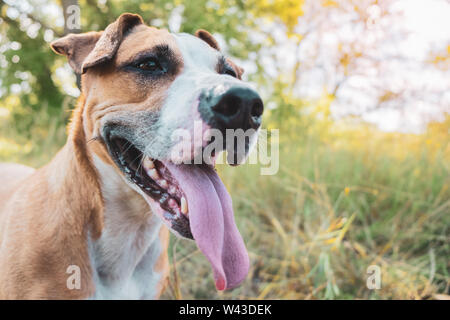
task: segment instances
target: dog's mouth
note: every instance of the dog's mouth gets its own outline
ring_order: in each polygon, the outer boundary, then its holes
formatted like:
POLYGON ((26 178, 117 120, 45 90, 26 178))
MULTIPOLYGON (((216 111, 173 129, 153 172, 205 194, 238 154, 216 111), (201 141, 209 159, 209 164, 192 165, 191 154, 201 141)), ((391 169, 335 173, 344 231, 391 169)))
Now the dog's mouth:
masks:
POLYGON ((249 270, 249 257, 241 236, 235 224, 231 198, 215 170, 212 166, 204 164, 199 165, 189 164, 175 164, 168 160, 152 159, 147 156, 137 147, 129 141, 120 137, 107 137, 106 142, 109 152, 117 165, 129 181, 138 187, 154 213, 177 235, 194 240, 201 251, 209 261, 213 269, 216 286, 217 290, 222 290, 235 287, 242 282, 249 270))
POLYGON ((194 239, 190 229, 189 220, 189 212, 186 197, 177 182, 172 176, 166 166, 161 161, 147 157, 130 142, 122 138, 115 137, 110 140, 109 147, 115 161, 121 170, 129 180, 141 189, 155 204, 159 205, 160 209, 158 212, 165 223, 180 236, 190 239, 194 239))

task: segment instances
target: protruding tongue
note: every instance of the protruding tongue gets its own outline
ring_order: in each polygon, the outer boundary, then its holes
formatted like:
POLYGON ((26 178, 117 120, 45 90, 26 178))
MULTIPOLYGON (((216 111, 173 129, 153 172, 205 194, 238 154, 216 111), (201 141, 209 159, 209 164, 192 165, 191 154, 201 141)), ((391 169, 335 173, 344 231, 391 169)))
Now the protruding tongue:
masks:
POLYGON ((164 163, 177 181, 184 192, 188 202, 189 212, 190 228, 197 245, 209 261, 213 269, 216 288, 222 290, 232 288, 240 284, 247 275, 249 268, 249 257, 241 236, 235 224, 231 198, 222 182, 213 168, 205 166, 187 165, 175 165, 171 163, 164 163))

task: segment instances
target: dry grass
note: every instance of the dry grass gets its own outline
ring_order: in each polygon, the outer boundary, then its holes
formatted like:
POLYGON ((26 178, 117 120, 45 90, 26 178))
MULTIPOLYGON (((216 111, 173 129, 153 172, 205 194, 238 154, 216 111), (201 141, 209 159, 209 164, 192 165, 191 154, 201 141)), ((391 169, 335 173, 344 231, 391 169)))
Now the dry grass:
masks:
MULTIPOLYGON (((281 131, 280 170, 275 176, 260 176, 258 166, 220 167, 221 176, 233 197, 236 219, 252 259, 250 274, 241 287, 229 292, 219 293, 215 289, 209 264, 192 242, 172 239, 170 250, 171 264, 170 286, 164 295, 165 298, 206 299, 334 299, 422 299, 448 297, 450 284, 450 190, 448 124, 443 129, 433 130, 422 136, 387 134, 363 128, 347 131, 327 128, 308 132, 308 136, 300 136, 301 129, 293 127, 289 132, 281 131), (371 265, 378 265, 382 271, 382 289, 370 290, 366 288, 367 267, 371 265)), ((47 119, 44 111, 37 116, 46 127, 37 126, 30 137, 23 137, 4 119, 0 119, 0 161, 15 161, 38 166, 48 161, 65 141, 65 131, 60 119, 47 119)))
POLYGON ((370 144, 348 147, 366 137, 353 131, 344 134, 340 131, 339 141, 325 142, 310 138, 282 145, 279 174, 272 176, 261 176, 257 167, 249 165, 237 168, 221 167, 221 175, 232 195, 238 225, 245 240, 251 257, 251 269, 248 277, 241 287, 229 292, 219 293, 215 290, 209 265, 193 243, 172 239, 172 277, 165 298, 206 299, 423 299, 445 297, 436 294, 449 295, 450 279, 450 205, 449 140, 438 141, 437 150, 428 150, 430 137, 396 134, 395 145, 410 142, 418 145, 417 149, 402 149, 406 156, 398 157, 399 150, 385 144, 392 138, 390 134, 372 132, 373 139, 370 144), (382 274, 382 289, 370 290, 366 288, 367 268, 371 265, 380 266, 382 274), (345 148, 335 147, 340 142, 345 148))

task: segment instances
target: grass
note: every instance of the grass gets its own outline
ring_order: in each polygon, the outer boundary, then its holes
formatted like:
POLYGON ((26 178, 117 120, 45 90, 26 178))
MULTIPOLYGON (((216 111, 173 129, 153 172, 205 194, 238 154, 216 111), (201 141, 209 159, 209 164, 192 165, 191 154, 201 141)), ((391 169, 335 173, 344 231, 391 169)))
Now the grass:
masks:
MULTIPOLYGON (((247 165, 236 167, 220 166, 220 175, 232 195, 237 223, 248 248, 251 260, 251 271, 243 285, 232 291, 220 293, 215 290, 210 267, 193 242, 172 238, 170 248, 171 267, 169 287, 162 297, 172 299, 379 299, 425 299, 440 298, 450 295, 450 165, 448 131, 447 126, 441 136, 387 134, 361 128, 349 131, 329 129, 325 139, 317 135, 298 135, 299 128, 280 133, 280 171, 274 176, 261 176, 257 165, 247 165), (373 264, 381 268, 381 290, 369 290, 366 285, 367 268, 373 264)), ((64 142, 65 132, 60 120, 46 119, 42 112, 42 123, 51 123, 47 130, 37 128, 29 138, 24 138, 3 118, 0 129, 0 161, 13 161, 38 166, 49 160, 64 142)))
POLYGON ((221 175, 232 194, 237 222, 250 253, 252 267, 249 276, 240 288, 222 294, 215 291, 208 264, 193 243, 172 239, 172 277, 166 298, 204 299, 418 299, 441 298, 449 294, 450 280, 450 192, 449 147, 448 140, 444 140, 437 150, 427 150, 427 136, 398 135, 392 140, 392 135, 371 131, 372 142, 368 143, 362 131, 358 130, 346 136, 339 136, 340 141, 326 142, 313 138, 285 141, 281 148, 279 174, 272 176, 260 176, 258 166, 249 165, 236 168, 221 167, 221 175), (372 265, 380 266, 382 277, 380 290, 369 290, 366 285, 367 268, 372 265), (392 146, 393 141, 402 147, 412 142, 419 148, 403 150, 404 156, 392 146), (357 149, 335 148, 337 144, 351 145, 356 140, 362 140, 357 149), (391 146, 384 145, 391 140, 391 146))

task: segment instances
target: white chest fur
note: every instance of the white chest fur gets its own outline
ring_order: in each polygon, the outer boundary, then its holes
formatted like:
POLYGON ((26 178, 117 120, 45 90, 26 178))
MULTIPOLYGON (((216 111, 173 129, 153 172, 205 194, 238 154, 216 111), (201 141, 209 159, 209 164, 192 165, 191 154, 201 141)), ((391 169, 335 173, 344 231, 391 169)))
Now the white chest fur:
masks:
POLYGON ((100 174, 102 182, 102 191, 105 202, 104 215, 104 228, 100 239, 90 242, 89 247, 91 262, 96 291, 92 299, 152 299, 156 296, 158 283, 162 275, 154 270, 155 265, 161 253, 162 247, 159 237, 160 228, 165 228, 157 216, 151 214, 150 208, 143 198, 126 184, 124 180, 112 167, 105 164, 98 158, 94 157, 94 162, 100 174))

